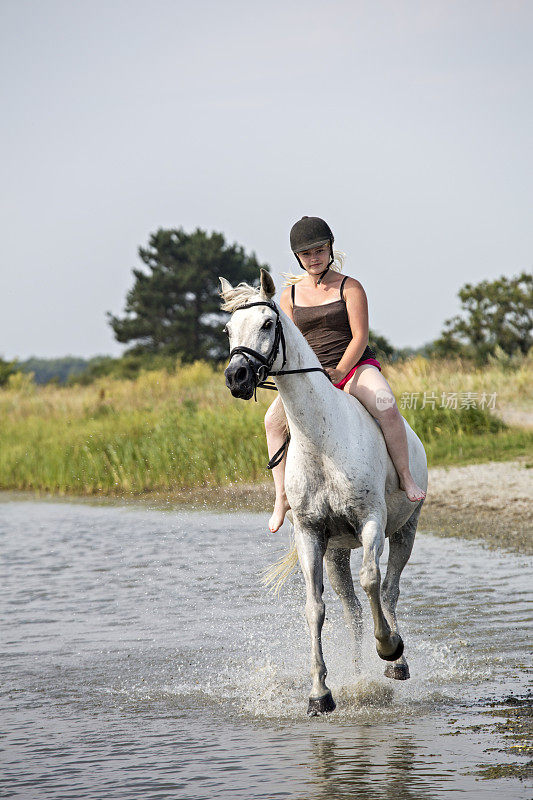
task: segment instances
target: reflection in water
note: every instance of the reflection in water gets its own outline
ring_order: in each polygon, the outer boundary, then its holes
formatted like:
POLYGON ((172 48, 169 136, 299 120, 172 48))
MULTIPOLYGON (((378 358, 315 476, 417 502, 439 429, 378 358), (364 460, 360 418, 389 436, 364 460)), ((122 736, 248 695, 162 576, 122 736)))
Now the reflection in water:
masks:
POLYGON ((413 736, 405 733, 399 734, 390 729, 390 738, 377 742, 367 726, 362 726, 359 730, 358 740, 343 740, 331 737, 310 736, 310 747, 311 757, 309 767, 311 776, 309 780, 312 800, 352 800, 356 797, 360 800, 375 800, 376 796, 398 800, 432 800, 435 796, 433 792, 424 788, 424 781, 417 778, 414 770, 417 747, 413 736))

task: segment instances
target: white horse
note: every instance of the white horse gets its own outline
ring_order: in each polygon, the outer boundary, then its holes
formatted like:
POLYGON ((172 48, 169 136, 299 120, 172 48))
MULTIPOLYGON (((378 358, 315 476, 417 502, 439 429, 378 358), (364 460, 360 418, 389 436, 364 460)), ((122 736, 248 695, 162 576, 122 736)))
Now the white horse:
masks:
MULTIPOLYGON (((225 372, 227 385, 234 396, 249 400, 269 372, 273 376, 286 412, 291 438, 287 453, 285 480, 286 494, 292 509, 296 547, 306 586, 306 615, 311 637, 311 668, 312 686, 307 713, 314 714, 332 711, 336 706, 325 682, 327 673, 321 646, 321 632, 325 615, 323 598, 323 561, 332 586, 341 599, 345 615, 359 649, 362 632, 362 610, 354 591, 350 565, 350 549, 364 547, 359 580, 368 597, 373 618, 377 653, 389 663, 385 671, 387 678, 406 679, 410 675, 395 614, 401 573, 410 556, 423 501, 411 502, 399 486, 399 479, 389 455, 378 423, 356 398, 335 388, 322 372, 318 359, 296 326, 272 300, 275 290, 271 276, 262 269, 260 290, 242 284, 234 288, 221 277, 223 308, 233 313, 227 325, 231 351, 229 364, 225 372), (385 538, 389 537, 389 556, 386 576, 381 584, 379 564, 385 538)), ((405 421, 411 473, 420 487, 427 489, 427 462, 422 442, 405 421)))

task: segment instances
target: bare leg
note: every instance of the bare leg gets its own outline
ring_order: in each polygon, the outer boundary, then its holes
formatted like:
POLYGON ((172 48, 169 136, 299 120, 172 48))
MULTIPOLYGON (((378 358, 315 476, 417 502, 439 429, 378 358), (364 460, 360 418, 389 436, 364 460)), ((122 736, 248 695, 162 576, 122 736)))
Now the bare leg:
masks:
MULTIPOLYGON (((282 402, 278 396, 267 410, 265 417, 265 426, 268 452, 270 459, 284 443, 287 433, 287 423, 282 402)), ((272 472, 276 493, 275 503, 273 513, 269 521, 269 528, 272 533, 276 532, 282 525, 286 514, 290 507, 286 497, 284 483, 286 459, 285 456, 280 464, 273 468, 272 472)))
POLYGON ((356 372, 353 379, 344 388, 361 402, 380 424, 388 451, 398 474, 401 487, 411 501, 417 502, 426 497, 426 492, 417 485, 410 472, 407 439, 404 420, 398 408, 389 384, 377 368, 371 365, 362 365, 356 372))
POLYGON ((369 519, 363 526, 361 537, 364 551, 360 575, 361 585, 368 597, 374 622, 374 632, 378 655, 383 659, 389 661, 396 661, 401 655, 403 651, 403 643, 399 634, 393 632, 385 617, 381 603, 380 590, 381 577, 379 567, 379 559, 383 550, 384 542, 384 525, 374 519, 369 519))
POLYGON ((400 486, 405 492, 409 500, 417 502, 426 497, 426 492, 417 485, 412 476, 409 467, 409 461, 407 439, 403 417, 401 415, 395 402, 390 408, 382 412, 377 418, 382 430, 389 453, 399 476, 400 486))
MULTIPOLYGON (((399 634, 396 616, 396 606, 400 592, 399 585, 401 574, 411 554, 421 508, 419 507, 413 513, 411 517, 404 526, 389 537, 389 555, 386 575, 381 588, 381 596, 384 613, 393 632, 399 634)), ((410 677, 408 666, 404 654, 394 662, 388 664, 385 670, 385 675, 390 678, 404 680, 410 677)))
POLYGON ((300 565, 304 576, 306 588, 306 603, 305 610, 311 638, 311 668, 312 686, 309 702, 308 713, 313 714, 331 711, 335 708, 330 691, 325 682, 327 672, 322 652, 321 633, 325 616, 325 606, 322 598, 323 590, 323 560, 325 549, 324 537, 311 530, 304 530, 295 520, 295 539, 300 565))
POLYGON ((325 558, 326 570, 332 587, 342 602, 345 619, 353 636, 355 649, 354 658, 357 667, 360 663, 361 653, 362 625, 362 609, 359 601, 355 594, 350 564, 351 551, 347 549, 328 549, 325 558))

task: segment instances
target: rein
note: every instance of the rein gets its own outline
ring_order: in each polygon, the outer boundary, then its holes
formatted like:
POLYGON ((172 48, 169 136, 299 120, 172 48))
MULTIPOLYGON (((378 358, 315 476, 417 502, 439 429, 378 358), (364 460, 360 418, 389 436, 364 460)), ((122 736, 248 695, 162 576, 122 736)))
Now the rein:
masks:
MULTIPOLYGON (((276 324, 274 341, 271 350, 266 357, 257 351, 244 346, 238 346, 232 349, 229 356, 229 361, 238 354, 244 357, 251 369, 254 377, 254 399, 257 403, 256 388, 264 388, 278 391, 273 381, 268 381, 269 376, 275 376, 316 372, 321 372, 330 380, 328 373, 321 367, 306 368, 289 370, 283 370, 286 363, 286 343, 278 309, 275 305, 267 301, 257 301, 240 307, 234 310, 247 309, 256 306, 266 306, 276 313, 276 324), (282 368, 277 371, 272 371, 272 366, 279 352, 280 344, 282 351, 282 368), (260 362, 258 366, 250 357, 250 356, 260 362)), ((272 469, 282 461, 290 441, 290 432, 282 446, 272 457, 267 464, 267 469, 272 469)))

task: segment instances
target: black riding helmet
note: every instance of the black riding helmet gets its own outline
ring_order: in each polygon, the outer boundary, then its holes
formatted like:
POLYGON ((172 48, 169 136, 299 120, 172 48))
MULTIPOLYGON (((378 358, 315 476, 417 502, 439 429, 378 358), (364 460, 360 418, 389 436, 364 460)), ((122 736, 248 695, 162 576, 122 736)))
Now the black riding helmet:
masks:
POLYGON ((333 248, 334 236, 329 226, 323 219, 316 217, 304 216, 292 226, 290 233, 290 242, 291 248, 301 268, 303 268, 298 253, 307 250, 314 248, 329 242, 330 248, 330 259, 326 271, 327 271, 334 260, 333 253, 333 248))

